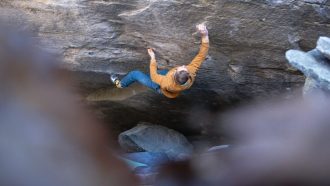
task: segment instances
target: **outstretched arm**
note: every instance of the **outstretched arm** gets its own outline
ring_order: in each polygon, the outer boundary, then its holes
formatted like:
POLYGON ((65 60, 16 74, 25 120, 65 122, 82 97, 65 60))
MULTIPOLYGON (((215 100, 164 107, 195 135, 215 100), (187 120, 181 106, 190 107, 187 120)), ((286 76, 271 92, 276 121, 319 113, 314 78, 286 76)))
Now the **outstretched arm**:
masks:
POLYGON ((187 67, 192 75, 195 76, 198 70, 202 63, 205 59, 208 53, 209 46, 209 42, 208 31, 206 27, 206 26, 201 24, 196 26, 198 30, 202 37, 201 38, 202 41, 199 52, 197 55, 187 67))
POLYGON ((150 48, 149 47, 148 52, 149 56, 151 57, 150 62, 150 76, 153 82, 154 82, 160 85, 162 81, 165 76, 161 75, 157 73, 157 63, 155 57, 155 55, 152 49, 150 48))

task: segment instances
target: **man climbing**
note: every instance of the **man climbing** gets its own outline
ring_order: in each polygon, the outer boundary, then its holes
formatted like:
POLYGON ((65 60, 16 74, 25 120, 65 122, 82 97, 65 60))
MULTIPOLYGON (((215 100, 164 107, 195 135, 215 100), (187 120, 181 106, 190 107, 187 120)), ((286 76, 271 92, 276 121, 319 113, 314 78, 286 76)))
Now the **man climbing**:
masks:
POLYGON ((177 67, 170 70, 157 70, 157 64, 153 50, 149 48, 148 53, 151 58, 150 63, 150 76, 145 74, 142 72, 137 70, 129 72, 121 81, 116 74, 111 74, 111 81, 119 88, 124 88, 137 81, 145 86, 150 88, 161 94, 162 94, 169 98, 174 98, 178 96, 181 92, 191 87, 196 77, 196 73, 207 55, 209 47, 209 42, 208 31, 206 27, 202 24, 196 26, 198 31, 201 35, 201 44, 199 52, 196 57, 192 60, 190 64, 177 67))

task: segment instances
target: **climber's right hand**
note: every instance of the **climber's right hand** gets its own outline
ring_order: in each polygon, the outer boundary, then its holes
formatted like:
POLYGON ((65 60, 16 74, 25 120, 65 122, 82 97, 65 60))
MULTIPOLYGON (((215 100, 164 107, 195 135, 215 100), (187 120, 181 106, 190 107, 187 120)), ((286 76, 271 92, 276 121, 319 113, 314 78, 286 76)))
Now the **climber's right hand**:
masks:
POLYGON ((147 50, 149 55, 151 58, 151 59, 155 59, 155 54, 152 48, 148 48, 147 50))

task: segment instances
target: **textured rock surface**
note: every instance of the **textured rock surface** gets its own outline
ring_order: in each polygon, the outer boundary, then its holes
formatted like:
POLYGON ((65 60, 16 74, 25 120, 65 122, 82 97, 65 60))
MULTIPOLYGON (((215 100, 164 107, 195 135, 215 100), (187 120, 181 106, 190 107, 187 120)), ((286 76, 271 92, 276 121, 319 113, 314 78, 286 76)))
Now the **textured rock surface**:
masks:
POLYGON ((234 0, 120 0, 0 0, 0 14, 2 18, 9 17, 11 21, 17 20, 25 29, 34 31, 37 37, 42 39, 41 46, 63 56, 64 61, 63 66, 78 73, 74 74, 86 89, 86 94, 98 88, 110 87, 106 73, 114 71, 124 73, 134 69, 139 69, 147 71, 149 63, 145 48, 149 46, 156 48, 159 65, 169 67, 188 63, 197 52, 199 40, 195 33, 194 24, 205 22, 208 26, 211 40, 211 47, 208 59, 203 65, 199 73, 195 84, 191 90, 184 96, 175 100, 168 100, 148 91, 121 102, 114 102, 104 101, 97 104, 100 111, 100 116, 113 123, 121 123, 121 130, 130 128, 142 120, 166 125, 179 131, 188 130, 197 131, 201 128, 187 124, 186 119, 191 108, 198 107, 214 110, 218 110, 234 100, 240 100, 258 96, 277 94, 284 91, 289 87, 301 86, 305 79, 299 72, 290 70, 284 56, 285 51, 292 48, 307 50, 312 49, 318 37, 330 33, 330 22, 329 1, 323 0, 234 0), (132 116, 129 120, 126 115, 132 116))
POLYGON ((130 151, 135 151, 136 149, 140 149, 144 151, 151 152, 158 152, 165 153, 170 159, 175 160, 180 160, 181 158, 185 158, 189 156, 192 152, 193 148, 192 146, 183 135, 171 129, 161 126, 157 125, 153 125, 139 124, 139 125, 129 130, 124 132, 119 135, 119 142, 123 149, 130 151))

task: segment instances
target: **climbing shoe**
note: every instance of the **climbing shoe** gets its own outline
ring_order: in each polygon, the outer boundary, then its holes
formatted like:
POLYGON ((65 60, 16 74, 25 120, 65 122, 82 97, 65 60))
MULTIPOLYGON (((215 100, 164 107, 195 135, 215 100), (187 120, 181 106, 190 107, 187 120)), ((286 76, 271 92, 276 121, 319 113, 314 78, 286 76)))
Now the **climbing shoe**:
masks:
POLYGON ((116 87, 121 88, 119 77, 117 74, 111 74, 110 77, 112 83, 116 85, 116 87))

